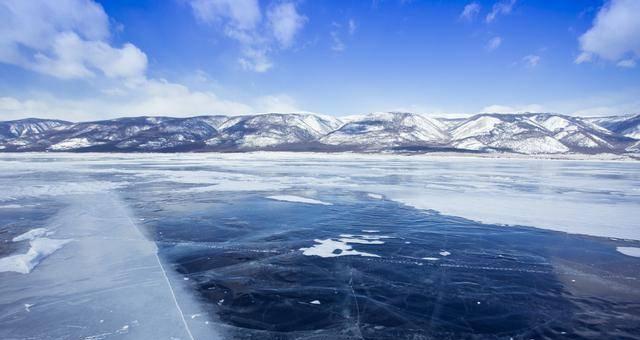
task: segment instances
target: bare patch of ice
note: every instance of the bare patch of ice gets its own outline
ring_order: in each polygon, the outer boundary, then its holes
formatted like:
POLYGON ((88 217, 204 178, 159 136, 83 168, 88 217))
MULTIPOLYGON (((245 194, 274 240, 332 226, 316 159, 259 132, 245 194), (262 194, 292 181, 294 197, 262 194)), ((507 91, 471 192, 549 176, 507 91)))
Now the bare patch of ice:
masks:
POLYGON ((298 196, 290 195, 272 195, 274 196, 269 196, 266 198, 274 200, 297 203, 315 204, 320 205, 332 205, 332 203, 325 202, 318 200, 298 196))

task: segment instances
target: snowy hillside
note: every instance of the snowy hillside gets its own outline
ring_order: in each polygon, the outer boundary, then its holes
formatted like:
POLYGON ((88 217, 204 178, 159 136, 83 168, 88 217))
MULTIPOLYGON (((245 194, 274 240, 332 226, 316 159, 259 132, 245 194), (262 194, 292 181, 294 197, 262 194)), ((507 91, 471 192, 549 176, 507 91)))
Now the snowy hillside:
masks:
POLYGON ((486 152, 506 152, 526 154, 558 154, 639 153, 640 115, 615 117, 585 118, 546 113, 510 114, 481 114, 465 118, 450 119, 426 117, 418 114, 398 112, 382 112, 341 118, 303 113, 275 113, 227 117, 221 115, 184 118, 160 117, 138 117, 76 123, 54 120, 32 119, 0 122, 0 150, 7 152, 38 151, 147 152, 214 151, 286 150, 293 151, 362 151, 366 152, 397 151, 427 152, 435 151, 486 152))

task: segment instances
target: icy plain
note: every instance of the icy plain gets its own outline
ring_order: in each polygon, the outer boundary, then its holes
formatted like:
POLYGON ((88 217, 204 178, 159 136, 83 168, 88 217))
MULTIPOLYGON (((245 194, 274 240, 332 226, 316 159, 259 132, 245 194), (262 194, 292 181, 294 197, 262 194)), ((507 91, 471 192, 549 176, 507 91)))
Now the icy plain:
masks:
MULTIPOLYGON (((0 339, 103 339, 116 338, 149 339, 274 338, 313 338, 316 331, 332 338, 373 338, 395 334, 410 338, 424 319, 410 319, 426 311, 413 308, 411 301, 395 301, 379 287, 399 287, 402 280, 419 280, 406 287, 438 291, 433 275, 395 273, 395 267, 430 268, 441 274, 462 269, 509 273, 514 286, 528 275, 553 276, 575 294, 594 294, 606 280, 615 280, 615 301, 626 305, 627 323, 638 320, 638 275, 631 274, 640 264, 636 250, 640 245, 640 162, 535 160, 424 156, 282 153, 248 153, 244 154, 3 154, 0 160, 0 339), (539 241, 559 242, 572 250, 540 249, 525 255, 529 238, 531 250, 542 246, 539 241), (296 270, 313 271, 306 279, 289 272, 265 273, 293 262, 296 270), (314 307, 296 315, 296 322, 278 317, 290 314, 299 299, 301 308, 314 307), (392 325, 372 316, 376 313, 403 321, 392 325), (580 262, 596 258, 598 272, 580 262), (300 290, 277 288, 281 279, 300 290), (482 258, 499 261, 500 265, 477 262, 482 258), (266 282, 268 288, 250 286, 253 281, 266 282)), ((507 328, 442 330, 434 315, 447 319, 447 309, 429 310, 435 336, 464 336, 469 332, 494 336, 540 335, 523 326, 529 321, 507 328)), ((456 277, 461 288, 456 299, 470 293, 469 303, 491 309, 480 313, 498 312, 498 287, 487 287, 473 296, 475 284, 470 277, 456 277)), ((459 322, 475 325, 477 315, 459 322)), ((424 305, 434 302, 425 295, 424 305)), ((414 297, 430 293, 419 290, 414 297)), ((503 277, 491 277, 502 284, 503 277)), ((533 285, 545 286, 542 279, 533 285)))

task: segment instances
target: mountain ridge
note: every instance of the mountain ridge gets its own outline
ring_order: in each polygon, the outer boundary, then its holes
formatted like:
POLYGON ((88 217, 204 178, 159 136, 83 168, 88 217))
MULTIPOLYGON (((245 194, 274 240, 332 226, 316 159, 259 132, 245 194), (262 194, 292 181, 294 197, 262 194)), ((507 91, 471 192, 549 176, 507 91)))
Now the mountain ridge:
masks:
POLYGON ((597 117, 580 117, 549 113, 521 113, 507 114, 483 113, 464 118, 435 118, 407 112, 379 112, 343 118, 307 113, 272 113, 237 116, 214 115, 179 118, 162 116, 128 117, 76 123, 63 120, 32 118, 0 122, 0 152, 26 152, 30 151, 73 152, 239 152, 265 150, 280 151, 347 151, 370 152, 427 152, 444 151, 485 153, 504 152, 526 154, 634 154, 640 152, 640 115, 597 117))

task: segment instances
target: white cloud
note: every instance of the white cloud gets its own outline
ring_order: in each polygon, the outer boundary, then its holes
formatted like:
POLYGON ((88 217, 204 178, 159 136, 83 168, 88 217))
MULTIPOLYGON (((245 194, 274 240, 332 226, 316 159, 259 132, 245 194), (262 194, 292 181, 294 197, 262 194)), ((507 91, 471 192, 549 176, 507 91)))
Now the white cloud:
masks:
POLYGON ((195 17, 201 22, 216 25, 221 28, 222 33, 240 44, 241 56, 237 59, 242 68, 257 72, 265 72, 274 66, 269 55, 278 48, 285 49, 290 48, 299 32, 304 26, 308 19, 297 11, 296 4, 290 1, 280 2, 271 6, 267 11, 265 19, 259 4, 258 0, 187 0, 191 7, 195 17))
POLYGON ((541 60, 541 57, 537 55, 528 55, 524 57, 523 56, 522 61, 526 67, 531 68, 538 66, 541 60))
POLYGON ((285 48, 289 47, 292 43, 296 35, 304 25, 307 20, 305 16, 299 14, 296 9, 295 5, 292 3, 281 3, 270 8, 267 14, 269 24, 277 41, 285 48))
POLYGON ((68 99, 48 94, 37 94, 25 99, 20 99, 12 97, 0 97, 0 120, 16 119, 29 117, 54 118, 79 121, 127 116, 154 115, 179 116, 188 116, 210 114, 222 114, 235 115, 253 112, 253 107, 239 102, 221 99, 215 93, 208 91, 193 91, 183 85, 156 79, 143 79, 103 92, 103 94, 79 99, 68 99))
POLYGON ((283 94, 277 95, 272 95, 260 97, 256 100, 254 105, 256 109, 255 113, 256 112, 263 113, 281 113, 304 112, 298 106, 295 100, 291 97, 287 95, 283 94))
POLYGON ((91 0, 63 0, 54 2, 42 0, 23 1, 19 0, 5 0, 0 5, 0 62, 15 65, 60 78, 83 78, 92 77, 98 74, 116 78, 138 77, 143 75, 147 66, 147 56, 140 50, 129 42, 120 48, 111 46, 109 42, 109 19, 100 5, 91 0))
POLYGON ((332 44, 331 45, 331 49, 336 52, 340 52, 345 51, 346 47, 339 34, 338 31, 334 30, 330 32, 331 40, 332 44))
POLYGON ((495 3, 492 8, 492 12, 488 13, 485 19, 487 23, 491 23, 500 15, 507 15, 511 13, 514 6, 517 0, 506 0, 504 1, 495 3))
POLYGON ((616 65, 619 67, 630 68, 634 68, 636 65, 636 61, 633 59, 627 59, 619 61, 616 65))
POLYGON ((464 8, 459 17, 461 21, 462 20, 469 21, 473 21, 478 14, 479 14, 481 7, 477 2, 474 2, 467 4, 464 8))
POLYGON ((640 1, 636 0, 612 0, 601 8, 596 17, 591 28, 579 38, 581 52, 575 61, 578 64, 586 62, 593 61, 595 56, 613 62, 618 62, 618 66, 627 67, 633 67, 636 60, 640 58, 640 1))
POLYGON ((353 19, 350 19, 348 22, 348 29, 349 35, 351 35, 355 34, 357 27, 357 25, 353 19))
POLYGON ((515 106, 494 104, 495 105, 490 105, 483 108, 479 113, 496 113, 500 114, 521 113, 533 112, 535 113, 542 112, 546 112, 543 106, 539 104, 515 105, 515 106))
POLYGON ((259 4, 257 0, 191 0, 190 4, 197 19, 207 23, 216 23, 222 21, 230 21, 227 23, 237 29, 244 30, 249 30, 255 28, 260 21, 262 16, 259 4))
MULTIPOLYGON (((109 19, 102 7, 91 0, 59 0, 55 1, 35 0, 26 1, 2 0, 0 4, 0 62, 15 64, 27 69, 61 78, 95 78, 87 90, 95 93, 79 98, 67 97, 47 92, 28 92, 15 97, 9 96, 0 97, 0 120, 34 117, 53 118, 81 121, 126 116, 150 115, 187 116, 207 114, 239 115, 255 112, 254 105, 261 110, 297 110, 297 106, 292 98, 283 94, 245 100, 251 104, 221 98, 211 90, 193 90, 184 85, 162 79, 151 79, 146 76, 147 57, 139 48, 128 43, 119 48, 109 45, 109 19)), ((249 68, 262 72, 272 66, 267 54, 274 43, 289 45, 304 20, 288 3, 281 3, 268 14, 273 24, 264 23, 259 10, 251 11, 254 2, 240 0, 226 1, 193 1, 201 11, 197 19, 206 22, 220 20, 221 15, 229 22, 226 33, 243 44, 243 56, 249 68), (274 27, 269 36, 264 37, 257 33, 257 26, 274 27), (205 7, 206 3, 218 3, 211 7, 205 7)), ((208 77, 199 71, 200 86, 206 86, 208 77)))
POLYGON ((489 40, 486 47, 487 49, 487 50, 491 51, 496 49, 500 46, 502 42, 502 38, 498 36, 489 40))

